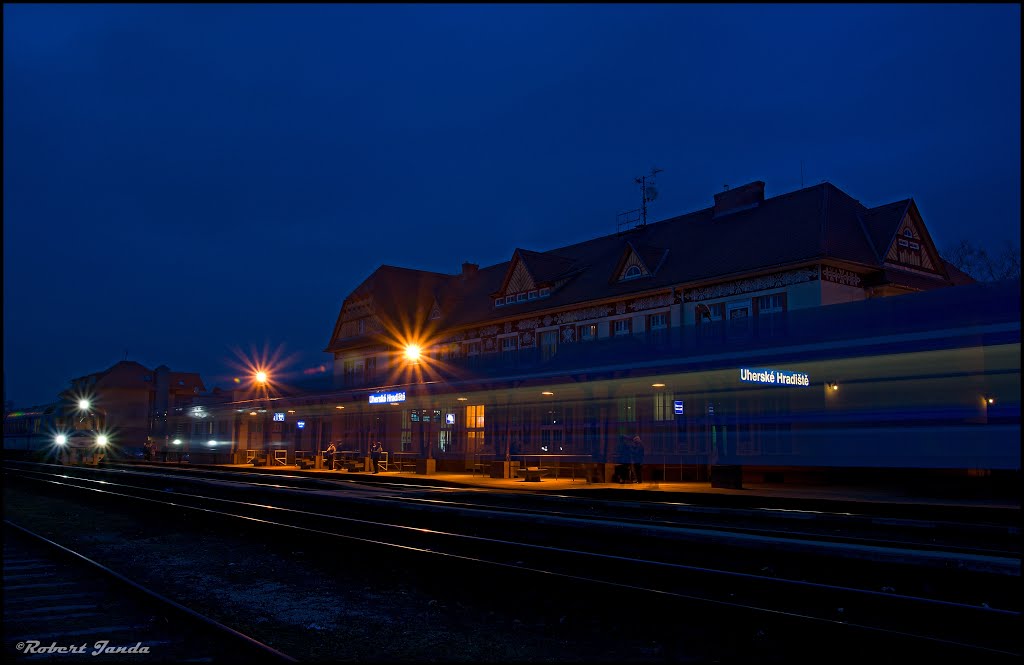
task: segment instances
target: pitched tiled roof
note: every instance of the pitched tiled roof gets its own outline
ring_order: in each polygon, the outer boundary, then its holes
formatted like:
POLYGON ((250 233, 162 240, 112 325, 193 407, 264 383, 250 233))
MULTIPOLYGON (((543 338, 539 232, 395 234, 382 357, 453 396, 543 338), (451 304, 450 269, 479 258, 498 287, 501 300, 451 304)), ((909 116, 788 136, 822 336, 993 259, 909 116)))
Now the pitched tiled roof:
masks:
POLYGON ((495 308, 490 295, 501 290, 512 260, 484 268, 471 275, 450 275, 383 266, 353 292, 353 296, 372 291, 379 307, 400 320, 422 320, 436 295, 442 308, 441 326, 451 329, 604 299, 698 285, 828 261, 877 270, 879 275, 897 276, 897 271, 882 272, 882 260, 903 217, 914 203, 909 199, 869 209, 828 182, 763 200, 758 205, 714 218, 713 207, 545 252, 517 249, 517 253, 536 282, 565 280, 546 298, 495 308), (615 281, 614 272, 631 244, 654 275, 626 281, 615 281))

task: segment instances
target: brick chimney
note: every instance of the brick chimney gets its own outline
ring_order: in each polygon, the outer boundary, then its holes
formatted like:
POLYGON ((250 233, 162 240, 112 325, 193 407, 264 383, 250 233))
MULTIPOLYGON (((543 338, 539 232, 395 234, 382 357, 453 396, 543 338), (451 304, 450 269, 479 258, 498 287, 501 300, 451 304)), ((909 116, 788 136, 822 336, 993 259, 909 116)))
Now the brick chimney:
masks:
POLYGON ((462 265, 462 279, 468 279, 474 277, 477 273, 480 265, 468 262, 464 262, 462 265))
POLYGON ((713 217, 715 218, 755 207, 764 201, 764 189, 765 183, 761 181, 756 181, 733 189, 724 191, 714 195, 714 210, 713 217))

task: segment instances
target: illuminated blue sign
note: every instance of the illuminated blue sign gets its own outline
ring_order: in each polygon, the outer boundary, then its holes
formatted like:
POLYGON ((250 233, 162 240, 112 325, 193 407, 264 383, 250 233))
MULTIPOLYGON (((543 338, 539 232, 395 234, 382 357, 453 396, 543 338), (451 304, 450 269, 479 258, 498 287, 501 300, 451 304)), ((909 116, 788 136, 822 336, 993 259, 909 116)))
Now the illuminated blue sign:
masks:
POLYGON ((303 420, 299 420, 296 424, 297 428, 302 429, 305 427, 305 421, 303 420))
POLYGON ((453 413, 446 413, 446 424, 451 425, 455 424, 455 414, 453 413))
POLYGON ((810 385, 808 374, 800 372, 762 368, 740 368, 740 381, 769 385, 790 386, 795 386, 806 387, 810 385))
POLYGON ((404 402, 406 399, 406 391, 399 391, 401 392, 381 393, 373 394, 369 395, 369 404, 387 404, 400 402, 404 402))
POLYGON ((677 399, 674 403, 674 413, 677 415, 684 415, 684 408, 683 401, 677 399))
POLYGON ((285 413, 281 412, 275 412, 273 415, 273 421, 282 422, 286 421, 285 420, 285 413))

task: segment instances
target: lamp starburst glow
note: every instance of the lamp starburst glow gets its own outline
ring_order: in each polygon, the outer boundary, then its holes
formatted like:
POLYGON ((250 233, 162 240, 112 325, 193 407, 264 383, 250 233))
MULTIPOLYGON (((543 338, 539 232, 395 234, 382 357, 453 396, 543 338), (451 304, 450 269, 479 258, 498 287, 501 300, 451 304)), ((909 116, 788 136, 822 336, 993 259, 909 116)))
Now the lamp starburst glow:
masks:
POLYGON ((89 400, 83 398, 78 401, 78 408, 83 411, 88 411, 91 405, 89 400))
POLYGON ((404 352, 406 359, 412 362, 416 362, 420 359, 421 353, 421 349, 419 345, 413 344, 408 344, 405 348, 404 352))
POLYGON ((255 375, 255 379, 257 383, 262 384, 266 384, 268 380, 268 374, 264 371, 257 371, 255 375))

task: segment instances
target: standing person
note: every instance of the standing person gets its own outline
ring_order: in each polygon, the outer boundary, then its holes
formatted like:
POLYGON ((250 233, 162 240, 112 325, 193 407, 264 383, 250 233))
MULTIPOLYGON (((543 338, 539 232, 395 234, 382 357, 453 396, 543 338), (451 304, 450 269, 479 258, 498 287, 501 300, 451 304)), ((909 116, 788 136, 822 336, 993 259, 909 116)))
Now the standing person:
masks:
POLYGON ((325 457, 329 460, 329 464, 328 468, 331 470, 334 470, 334 463, 335 455, 337 448, 334 442, 331 442, 325 451, 325 457))
POLYGON ((641 439, 638 435, 634 435, 632 442, 632 459, 631 480, 635 483, 642 483, 642 467, 644 459, 645 450, 641 439))
POLYGON ((374 474, 379 473, 379 462, 383 448, 381 442, 375 440, 371 447, 370 452, 372 468, 374 474))

